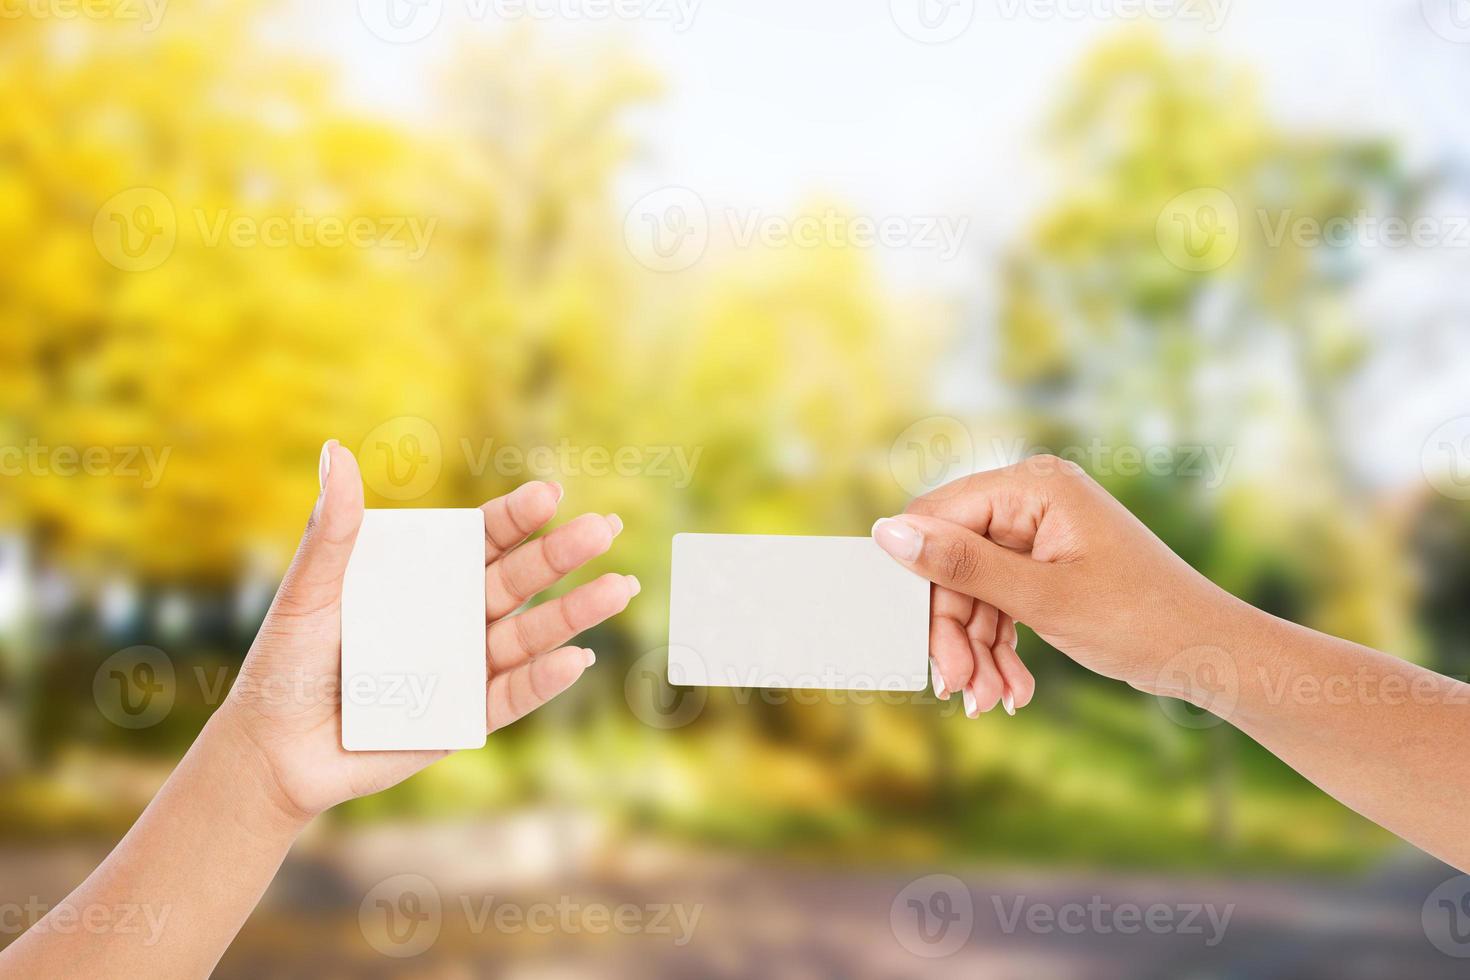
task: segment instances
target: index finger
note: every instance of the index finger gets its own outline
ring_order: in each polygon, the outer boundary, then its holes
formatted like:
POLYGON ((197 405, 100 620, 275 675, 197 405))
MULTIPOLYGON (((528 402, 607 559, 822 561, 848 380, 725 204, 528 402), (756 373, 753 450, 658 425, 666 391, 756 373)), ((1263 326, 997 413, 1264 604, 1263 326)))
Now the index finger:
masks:
POLYGON ((525 484, 506 494, 482 505, 485 527, 486 565, 492 563, 549 522, 554 516, 563 495, 561 485, 550 482, 538 481, 525 484))
POLYGON ((974 474, 963 478, 911 502, 905 513, 941 518, 963 526, 981 535, 988 535, 1007 547, 1024 550, 1040 525, 1050 501, 1048 476, 1060 465, 1071 465, 1050 456, 1037 456, 1007 467, 974 474))

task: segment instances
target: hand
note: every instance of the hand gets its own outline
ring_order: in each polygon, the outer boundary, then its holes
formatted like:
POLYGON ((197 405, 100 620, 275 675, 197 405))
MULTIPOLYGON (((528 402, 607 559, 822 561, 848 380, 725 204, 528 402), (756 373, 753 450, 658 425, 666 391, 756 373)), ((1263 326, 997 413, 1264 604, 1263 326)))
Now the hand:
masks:
POLYGON ((935 584, 931 616, 931 652, 937 677, 948 691, 965 689, 967 713, 989 709, 1009 695, 1017 708, 1031 701, 1035 682, 1015 653, 1015 620, 1023 621, 1050 644, 1093 671, 1159 694, 1160 672, 1172 657, 1201 643, 1223 616, 1242 604, 1197 573, 1074 463, 1042 455, 1017 465, 964 478, 915 500, 901 517, 879 521, 873 529, 876 542, 903 564, 935 584))
MULTIPOLYGON (((445 752, 348 752, 342 748, 340 733, 340 602, 343 578, 363 516, 364 500, 359 468, 352 454, 333 440, 323 448, 320 471, 322 489, 302 543, 219 716, 253 750, 285 814, 300 822, 340 802, 388 788, 449 753, 445 752)), ((607 574, 550 602, 516 613, 528 600, 608 549, 623 526, 616 516, 585 514, 528 544, 521 542, 552 520, 563 493, 558 485, 537 481, 484 505, 486 576, 487 731, 493 731, 519 719, 570 687, 595 660, 591 650, 561 646, 575 635, 621 612, 640 589, 633 576, 607 574)))

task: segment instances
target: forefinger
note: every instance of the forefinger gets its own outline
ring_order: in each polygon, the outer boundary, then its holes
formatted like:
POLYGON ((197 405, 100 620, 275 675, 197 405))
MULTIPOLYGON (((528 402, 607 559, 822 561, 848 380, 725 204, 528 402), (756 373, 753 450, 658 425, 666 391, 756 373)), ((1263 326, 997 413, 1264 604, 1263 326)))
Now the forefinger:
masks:
POLYGON ((509 493, 488 502, 480 507, 484 515, 485 530, 486 564, 492 563, 544 526, 555 516, 563 491, 559 483, 538 481, 521 485, 509 493))

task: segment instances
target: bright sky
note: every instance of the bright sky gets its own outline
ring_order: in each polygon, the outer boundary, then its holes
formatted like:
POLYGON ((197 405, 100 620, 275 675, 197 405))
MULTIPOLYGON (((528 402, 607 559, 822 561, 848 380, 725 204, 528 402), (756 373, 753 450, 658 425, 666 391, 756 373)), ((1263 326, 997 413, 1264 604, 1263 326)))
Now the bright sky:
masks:
MULTIPOLYGON (((667 184, 693 188, 714 208, 754 208, 783 215, 814 194, 843 201, 859 215, 958 215, 970 221, 960 261, 910 249, 882 252, 885 274, 901 285, 953 295, 979 311, 987 307, 986 257, 1010 240, 1046 195, 1048 173, 1035 151, 1037 127, 1079 57, 1100 38, 1143 21, 1160 27, 1182 46, 1201 46, 1257 72, 1270 110, 1281 123, 1303 129, 1391 135, 1419 161, 1470 160, 1470 132, 1462 102, 1470 82, 1470 17, 1454 18, 1464 0, 332 0, 296 0, 296 41, 341 62, 347 95, 362 106, 414 118, 433 114, 433 75, 467 33, 505 31, 511 22, 534 21, 543 38, 573 56, 587 45, 624 44, 661 72, 668 84, 666 100, 635 121, 650 155, 622 178, 618 191, 626 203, 667 184), (606 14, 629 9, 644 13, 631 20, 606 14), (1139 11, 1165 12, 1168 17, 1140 18, 1139 11)), ((1365 466, 1389 480, 1417 467, 1424 435, 1456 404, 1470 361, 1449 361, 1431 378, 1414 375, 1412 400, 1401 397, 1402 380, 1378 379, 1363 393, 1365 466)), ((1465 280, 1466 256, 1460 253, 1443 266, 1411 265, 1418 286, 1381 286, 1371 298, 1382 331, 1402 330, 1396 311, 1439 300, 1421 290, 1448 290, 1465 280)))
POLYGON ((667 99, 641 123, 655 161, 641 179, 653 187, 677 181, 717 200, 776 208, 816 190, 834 193, 874 213, 924 213, 968 205, 981 210, 991 228, 1023 212, 1038 189, 1032 137, 1062 80, 1095 40, 1139 22, 1158 24, 1183 44, 1207 46, 1261 74, 1272 108, 1283 119, 1314 127, 1391 129, 1428 144, 1467 140, 1467 126, 1457 124, 1464 82, 1470 73, 1470 45, 1450 43, 1431 31, 1420 6, 1450 0, 652 0, 297 0, 307 45, 332 52, 344 66, 349 96, 366 106, 417 116, 434 109, 428 83, 460 37, 531 21, 556 45, 625 43, 669 80, 667 99), (413 13, 411 18, 439 12, 437 27, 415 43, 389 44, 372 33, 390 7, 413 13), (905 34, 922 7, 967 28, 946 43, 922 43, 905 34), (642 10, 641 20, 591 15, 605 9, 642 10), (1172 11, 1169 19, 1143 20, 1139 10, 1172 11))

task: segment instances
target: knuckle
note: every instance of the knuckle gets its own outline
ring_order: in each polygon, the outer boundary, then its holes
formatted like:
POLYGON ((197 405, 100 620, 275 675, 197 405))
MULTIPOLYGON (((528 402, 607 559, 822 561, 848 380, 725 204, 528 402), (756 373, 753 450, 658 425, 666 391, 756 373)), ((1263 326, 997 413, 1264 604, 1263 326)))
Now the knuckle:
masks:
POLYGON ((1053 485, 1063 484, 1079 478, 1086 478, 1086 472, 1077 462, 1051 453, 1042 453, 1027 459, 1022 465, 1024 473, 1033 479, 1053 485))
POLYGON ((1002 693, 1002 684, 1000 678, 987 671, 973 681, 972 690, 976 700, 982 707, 992 707, 1000 700, 1002 693))
POLYGON ((953 658, 951 662, 947 662, 942 666, 941 673, 951 690, 957 691, 968 685, 974 673, 974 658, 970 656, 953 658))
MULTIPOLYGON (((519 615, 511 618, 508 623, 514 634, 516 647, 521 651, 531 652, 535 650, 537 639, 533 634, 527 621, 527 616, 519 615)), ((490 627, 491 633, 504 629, 507 624, 507 620, 501 620, 490 627)))
POLYGON ((570 602, 571 595, 561 600, 554 603, 559 626, 562 632, 567 638, 573 636, 584 628, 583 623, 587 619, 583 604, 570 602))
POLYGON ((976 578, 980 569, 980 559, 978 550, 972 543, 962 540, 955 540, 948 543, 944 549, 943 564, 949 581, 959 584, 968 584, 976 578))
POLYGON ((1023 470, 1027 475, 1045 479, 1060 471, 1064 463, 1062 459, 1054 454, 1048 453, 1042 453, 1030 457, 1021 464, 1023 470))
POLYGON ((507 595, 519 602, 530 598, 533 592, 526 572, 521 569, 519 562, 508 562, 499 567, 501 585, 507 595))

